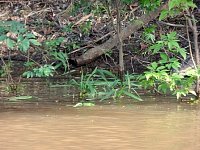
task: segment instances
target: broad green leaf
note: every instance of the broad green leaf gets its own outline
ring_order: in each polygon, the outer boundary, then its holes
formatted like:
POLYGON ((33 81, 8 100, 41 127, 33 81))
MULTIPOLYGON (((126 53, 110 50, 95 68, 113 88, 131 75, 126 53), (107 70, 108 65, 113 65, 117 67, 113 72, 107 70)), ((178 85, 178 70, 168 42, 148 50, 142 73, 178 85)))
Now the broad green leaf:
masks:
POLYGON ((171 67, 176 70, 178 70, 180 67, 180 63, 179 62, 176 62, 172 63, 171 67))
POLYGON ((180 5, 179 0, 172 0, 170 1, 169 2, 169 10, 173 9, 176 5, 177 7, 178 2, 180 5))
POLYGON ((150 74, 145 74, 146 80, 149 80, 152 76, 152 74, 148 73, 150 74))
POLYGON ((165 53, 161 53, 160 56, 162 59, 162 61, 163 59, 166 63, 168 59, 168 57, 165 53))
POLYGON ((24 39, 23 35, 19 35, 17 39, 17 42, 20 42, 24 40, 24 39))
POLYGON ((34 77, 34 73, 30 71, 27 71, 23 73, 23 77, 29 78, 33 78, 34 77))
POLYGON ((152 68, 156 70, 158 66, 159 65, 155 62, 154 62, 152 63, 151 64, 152 68))
POLYGON ((166 17, 167 19, 168 14, 168 10, 162 10, 160 16, 159 17, 159 21, 164 20, 166 17))
POLYGON ((153 49, 153 54, 157 54, 163 47, 163 42, 159 41, 157 43, 149 47, 151 48, 148 48, 152 51, 153 49))
POLYGON ((186 2, 188 3, 185 3, 189 9, 190 6, 192 8, 196 8, 197 7, 193 1, 193 0, 189 1, 186 2))
POLYGON ((39 42, 35 39, 31 39, 29 40, 33 45, 40 46, 41 46, 41 43, 39 42))
POLYGON ((21 43, 21 47, 22 49, 21 50, 25 52, 29 49, 30 45, 30 44, 29 40, 25 38, 21 43))
POLYGON ((15 41, 10 39, 11 38, 7 38, 6 41, 6 45, 7 43, 8 48, 13 49, 16 43, 15 41))
POLYGON ((180 48, 179 51, 180 55, 184 58, 185 61, 186 58, 186 54, 187 56, 186 51, 184 48, 180 48))
POLYGON ((167 34, 168 41, 178 41, 177 38, 177 33, 175 32, 169 32, 171 33, 167 34))
POLYGON ((3 41, 7 39, 7 36, 5 35, 1 35, 0 37, 0 41, 3 41))
POLYGON ((157 68, 156 71, 160 71, 166 68, 165 66, 161 66, 157 68))
POLYGON ((167 83, 163 83, 158 86, 158 90, 161 91, 166 94, 167 93, 167 89, 169 89, 169 85, 165 84, 167 83))
POLYGON ((170 50, 172 50, 174 48, 179 48, 179 44, 175 41, 172 41, 168 42, 169 51, 170 50))
POLYGON ((25 33, 25 37, 29 39, 34 39, 35 37, 35 35, 31 33, 27 33, 26 35, 25 33))
POLYGON ((51 70, 49 68, 45 68, 43 72, 45 74, 43 75, 47 77, 51 75, 51 70))

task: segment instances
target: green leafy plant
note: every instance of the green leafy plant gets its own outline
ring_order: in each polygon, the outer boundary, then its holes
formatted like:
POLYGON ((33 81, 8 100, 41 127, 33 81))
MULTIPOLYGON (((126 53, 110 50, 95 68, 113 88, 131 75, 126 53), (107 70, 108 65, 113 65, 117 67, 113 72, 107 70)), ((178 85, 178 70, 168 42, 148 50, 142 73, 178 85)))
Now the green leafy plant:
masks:
POLYGON ((74 24, 72 23, 68 23, 70 24, 65 25, 63 29, 63 31, 68 33, 72 33, 74 24))
POLYGON ((159 54, 160 56, 160 60, 153 62, 147 67, 148 71, 144 72, 144 77, 143 74, 140 78, 141 82, 140 82, 143 87, 146 88, 153 88, 155 91, 166 94, 170 92, 175 95, 177 96, 177 100, 183 96, 185 96, 190 93, 195 95, 195 91, 191 89, 196 80, 196 79, 199 75, 199 71, 195 69, 192 69, 185 74, 184 75, 179 73, 178 72, 180 68, 180 64, 179 59, 176 58, 177 55, 181 55, 184 60, 186 57, 186 50, 180 47, 178 42, 179 42, 177 38, 176 39, 176 34, 175 32, 171 32, 170 34, 164 35, 161 36, 161 40, 158 41, 150 47, 150 51, 154 54, 159 54))
POLYGON ((92 22, 91 21, 88 21, 84 22, 84 23, 80 25, 80 28, 83 34, 89 34, 91 30, 92 26, 92 22))
POLYGON ((194 0, 170 0, 169 2, 168 9, 163 10, 160 15, 159 20, 163 20, 169 16, 173 17, 182 12, 189 9, 194 9, 196 6, 193 1, 194 0))
POLYGON ((90 74, 88 74, 84 75, 82 71, 81 76, 80 82, 73 79, 72 79, 70 83, 73 85, 77 86, 79 88, 80 92, 79 97, 82 99, 86 98, 93 99, 96 97, 97 93, 97 91, 94 84, 93 78, 92 78, 93 76, 96 72, 97 68, 90 74))
POLYGON ((50 51, 52 50, 56 50, 57 49, 59 45, 62 45, 60 44, 64 41, 64 37, 59 37, 59 38, 51 40, 47 40, 44 44, 44 45, 46 48, 47 49, 50 51))
POLYGON ((23 76, 28 78, 39 77, 46 77, 53 76, 53 74, 55 70, 56 69, 52 66, 47 64, 44 65, 38 68, 35 68, 31 71, 27 71, 23 73, 23 76))
POLYGON ((53 51, 49 53, 51 54, 50 55, 54 57, 56 61, 57 60, 59 62, 56 62, 56 66, 53 68, 56 69, 63 66, 64 68, 65 73, 69 68, 68 57, 67 53, 61 52, 53 51))
POLYGON ((92 1, 84 0, 80 0, 75 2, 72 10, 72 14, 75 15, 79 12, 81 11, 82 12, 88 14, 92 11, 93 6, 93 2, 92 1))
POLYGON ((152 11, 156 9, 160 6, 161 2, 160 0, 141 0, 139 1, 142 7, 148 11, 152 11))
MULTIPOLYGON (((62 68, 63 66, 65 73, 69 68, 68 57, 68 53, 63 51, 58 50, 60 45, 63 44, 64 40, 64 38, 63 37, 59 37, 59 38, 53 40, 49 40, 45 42, 45 46, 47 50, 48 48, 48 52, 50 56, 51 56, 54 61, 55 59, 55 63, 56 65, 55 64, 54 69, 62 68)), ((65 47, 67 48, 68 46, 66 45, 65 47)))
POLYGON ((99 16, 105 13, 106 11, 106 7, 104 6, 104 2, 106 1, 95 1, 97 2, 93 3, 93 7, 92 12, 95 16, 99 16))
POLYGON ((0 69, 0 77, 2 77, 6 74, 5 73, 3 69, 0 69))
POLYGON ((155 41, 155 28, 157 28, 153 25, 149 27, 144 29, 144 31, 142 35, 142 39, 143 38, 145 42, 150 43, 154 43, 155 41))
POLYGON ((71 84, 73 84, 79 87, 80 91, 80 98, 83 99, 91 99, 89 100, 97 99, 104 100, 112 98, 116 100, 117 99, 123 96, 127 96, 135 100, 139 100, 140 101, 142 100, 137 93, 135 89, 138 88, 138 84, 132 81, 133 77, 133 75, 129 75, 128 72, 125 77, 125 81, 122 83, 120 79, 111 72, 106 70, 98 69, 96 68, 91 74, 87 74, 85 75, 82 73, 80 82, 73 80, 72 79, 71 84))
POLYGON ((0 41, 5 41, 8 48, 10 49, 14 49, 14 48, 18 49, 23 52, 27 52, 27 51, 30 47, 31 44, 34 45, 38 46, 41 45, 36 39, 35 35, 28 31, 27 30, 22 23, 21 23, 14 21, 0 21, 0 41), (9 35, 11 36, 8 36, 9 35))
POLYGON ((7 72, 6 74, 6 70, 5 66, 1 66, 0 71, 0 77, 2 77, 6 76, 7 72))
POLYGON ((179 42, 178 44, 179 40, 178 41, 177 36, 176 32, 172 32, 165 35, 161 35, 161 40, 157 41, 156 43, 151 46, 150 46, 149 50, 153 53, 151 54, 158 54, 158 53, 162 54, 163 57, 169 57, 168 56, 168 54, 173 54, 174 56, 179 55, 180 55, 184 58, 182 59, 186 59, 186 51, 185 49, 180 47, 179 42), (164 56, 164 53, 166 53, 166 55, 164 56))
POLYGON ((79 44, 80 45, 81 44, 75 41, 73 41, 68 43, 65 45, 65 46, 67 50, 67 52, 70 52, 74 50, 75 49, 80 48, 79 44))

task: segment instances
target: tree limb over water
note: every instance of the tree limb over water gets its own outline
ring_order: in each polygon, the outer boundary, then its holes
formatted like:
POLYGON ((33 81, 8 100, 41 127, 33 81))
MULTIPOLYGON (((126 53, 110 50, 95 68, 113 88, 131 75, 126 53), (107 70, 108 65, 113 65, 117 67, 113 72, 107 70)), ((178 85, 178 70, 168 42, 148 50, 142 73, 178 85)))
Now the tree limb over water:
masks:
MULTIPOLYGON (((110 50, 118 44, 118 39, 117 35, 114 35, 114 36, 104 43, 95 47, 91 49, 90 49, 82 55, 80 57, 72 59, 71 60, 73 63, 79 66, 89 63, 90 63, 98 57, 102 55, 110 50)), ((160 13, 163 9, 167 9, 168 3, 168 1, 165 3, 156 10, 143 15, 132 23, 131 23, 125 28, 121 31, 121 36, 122 40, 124 40, 128 37, 132 35, 131 34, 135 32, 145 25, 149 23, 151 21, 158 17, 160 13)))

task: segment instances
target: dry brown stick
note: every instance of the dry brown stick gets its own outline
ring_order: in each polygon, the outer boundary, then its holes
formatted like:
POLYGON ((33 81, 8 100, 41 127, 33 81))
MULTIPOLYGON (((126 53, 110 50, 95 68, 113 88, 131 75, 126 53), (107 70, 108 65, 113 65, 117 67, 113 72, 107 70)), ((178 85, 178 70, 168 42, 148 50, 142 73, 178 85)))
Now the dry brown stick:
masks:
POLYGON ((187 27, 185 25, 179 24, 175 24, 162 21, 157 21, 157 23, 163 24, 168 26, 177 27, 187 27))

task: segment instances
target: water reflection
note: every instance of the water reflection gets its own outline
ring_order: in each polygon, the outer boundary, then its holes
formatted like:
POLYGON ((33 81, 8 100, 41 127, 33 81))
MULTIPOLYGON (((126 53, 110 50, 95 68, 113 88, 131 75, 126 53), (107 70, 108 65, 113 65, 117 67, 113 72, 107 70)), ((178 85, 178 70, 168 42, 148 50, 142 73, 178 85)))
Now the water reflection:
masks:
POLYGON ((5 85, 1 84, 0 89, 1 94, 0 103, 0 149, 5 150, 25 150, 29 149, 34 150, 115 150, 200 150, 200 109, 199 105, 194 105, 174 103, 167 97, 162 97, 161 102, 155 102, 155 99, 149 102, 132 104, 126 103, 121 103, 117 105, 98 105, 94 107, 86 107, 74 108, 69 105, 76 103, 77 99, 74 100, 71 93, 76 93, 76 90, 70 87, 54 88, 50 88, 48 82, 26 82, 22 84, 23 91, 22 95, 32 95, 34 98, 32 102, 26 102, 10 103, 8 99, 9 95, 4 89, 5 85))
POLYGON ((6 150, 25 150, 29 149, 40 150, 64 150, 69 149, 104 150, 108 149, 111 150, 115 149, 146 150, 152 149, 153 150, 199 150, 200 146, 200 111, 197 109, 189 110, 184 107, 184 109, 175 110, 173 105, 160 104, 159 106, 154 104, 147 107, 142 105, 134 106, 97 106, 90 108, 74 108, 61 106, 57 107, 53 106, 45 109, 19 109, 3 111, 0 114, 0 141, 1 149, 6 150), (165 108, 167 105, 168 109, 165 108))

